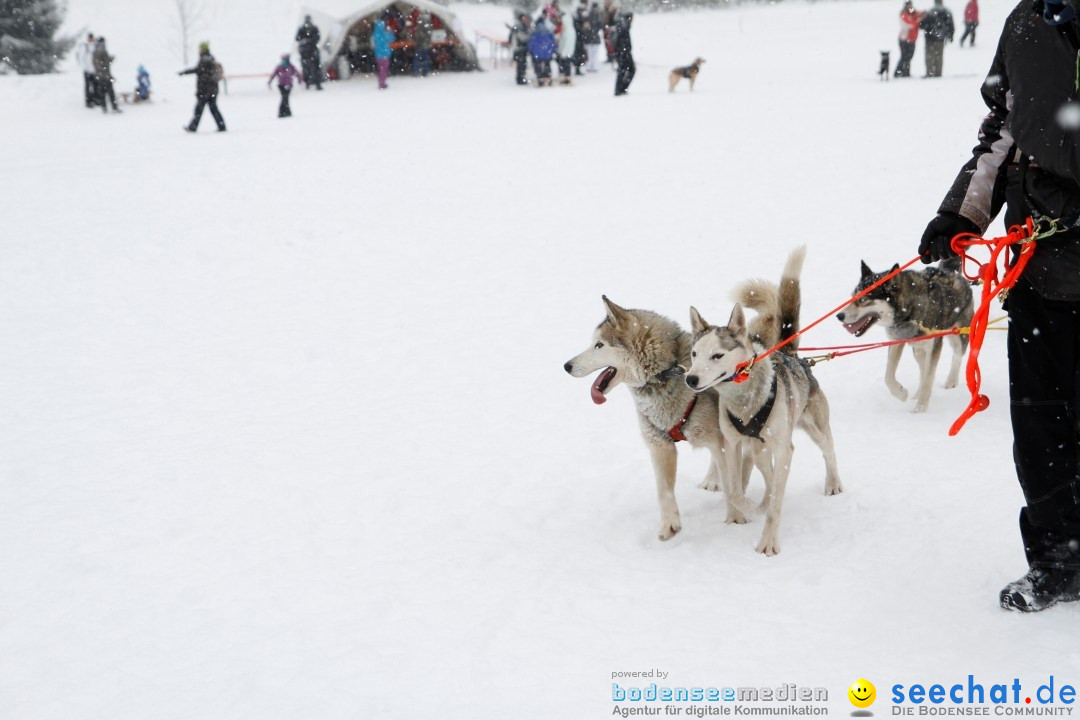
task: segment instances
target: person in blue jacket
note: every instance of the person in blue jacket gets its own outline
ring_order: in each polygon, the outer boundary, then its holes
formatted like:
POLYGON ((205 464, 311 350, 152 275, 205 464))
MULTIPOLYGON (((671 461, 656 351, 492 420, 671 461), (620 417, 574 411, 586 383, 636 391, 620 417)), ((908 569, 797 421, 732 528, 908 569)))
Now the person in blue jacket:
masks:
POLYGON ((376 22, 372 37, 378 74, 379 89, 386 89, 390 63, 392 52, 391 43, 395 41, 396 37, 393 31, 388 26, 384 17, 376 22))
POLYGON ((134 93, 134 98, 135 102, 145 101, 149 99, 151 90, 150 75, 143 65, 139 65, 137 72, 137 84, 134 93))
POLYGON ((528 42, 528 49, 533 61, 538 87, 552 86, 551 64, 557 45, 556 38, 542 15, 535 23, 528 42))

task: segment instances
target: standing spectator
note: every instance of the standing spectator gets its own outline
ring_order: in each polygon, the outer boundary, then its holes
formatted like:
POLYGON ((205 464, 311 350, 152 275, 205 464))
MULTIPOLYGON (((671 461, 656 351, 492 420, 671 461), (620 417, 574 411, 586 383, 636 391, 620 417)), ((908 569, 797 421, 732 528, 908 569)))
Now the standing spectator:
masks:
POLYGON ((576 34, 573 23, 564 21, 561 25, 562 29, 558 36, 557 45, 557 53, 560 76, 560 85, 572 86, 571 73, 574 53, 576 45, 576 34))
POLYGON ((197 74, 196 94, 197 102, 192 121, 184 128, 189 132, 196 133, 204 108, 208 106, 220 132, 226 131, 225 123, 216 103, 220 81, 224 78, 222 69, 210 52, 208 43, 204 42, 199 45, 200 58, 196 66, 179 72, 178 75, 197 74))
POLYGON ((149 100, 151 91, 151 85, 149 73, 141 63, 137 70, 137 83, 133 94, 134 102, 140 102, 149 100))
POLYGON ((615 63, 615 35, 619 21, 619 10, 615 0, 603 0, 604 41, 607 54, 607 63, 615 63))
POLYGON ((900 14, 900 29, 899 36, 900 56, 893 77, 910 77, 911 61, 913 57, 919 30, 919 25, 924 13, 915 11, 911 0, 906 0, 900 14))
POLYGON ((920 22, 920 26, 924 33, 925 41, 926 77, 941 77, 942 71, 944 46, 946 41, 953 42, 955 27, 951 12, 943 4, 943 0, 934 0, 934 6, 926 12, 920 22))
POLYGON ((114 79, 111 73, 111 64, 115 57, 108 54, 104 37, 97 37, 93 58, 95 70, 95 81, 97 86, 98 98, 104 113, 108 112, 106 100, 110 102, 115 113, 121 112, 117 104, 113 85, 114 79))
POLYGON ((516 85, 529 85, 527 78, 528 44, 531 31, 531 17, 526 13, 519 13, 517 23, 511 28, 509 41, 516 70, 516 85))
POLYGON ((959 46, 963 47, 964 40, 970 37, 970 47, 974 47, 976 33, 976 29, 979 23, 979 9, 977 0, 969 0, 965 7, 964 16, 965 30, 959 41, 959 46))
POLYGON ((1080 331, 1080 235, 1077 229, 1080 204, 1080 135, 1060 118, 1075 96, 1075 62, 1080 22, 1072 5, 1048 1, 1034 8, 1029 0, 1021 0, 1006 20, 981 95, 987 107, 971 157, 961 169, 921 239, 919 251, 925 264, 952 256, 951 239, 960 232, 983 233, 1004 207, 1005 227, 1023 224, 1028 217, 1058 220, 1064 229, 1036 246, 1027 265, 1005 302, 1009 318, 1007 339, 1014 465, 1025 503, 1019 514, 1019 527, 1028 566, 1027 574, 1003 587, 998 596, 1002 609, 1037 613, 1058 603, 1080 601, 1080 438, 1077 421, 1080 363, 1077 341, 1080 331))
POLYGON ((616 27, 615 48, 615 56, 618 67, 615 90, 615 96, 625 95, 636 72, 636 67, 632 55, 632 46, 630 32, 633 16, 632 12, 626 11, 620 17, 620 21, 616 27))
POLYGON ((585 49, 584 36, 583 34, 587 20, 587 7, 586 0, 582 0, 578 6, 573 21, 573 28, 575 32, 575 46, 572 60, 574 68, 575 74, 579 76, 583 75, 582 69, 587 61, 587 53, 585 49))
POLYGON ((276 66, 268 81, 268 89, 276 78, 281 97, 278 114, 279 118, 291 117, 291 109, 289 103, 289 95, 291 91, 294 77, 301 82, 305 79, 290 62, 290 54, 283 54, 280 64, 276 66))
POLYGON ((556 43, 555 36, 549 28, 543 16, 540 16, 535 23, 528 42, 528 49, 533 61, 534 70, 537 80, 537 87, 552 86, 551 67, 551 61, 556 49, 556 43))
POLYGON ((431 71, 431 55, 433 22, 429 13, 425 11, 418 15, 414 38, 413 75, 427 77, 431 71))
POLYGON ((302 66, 305 88, 309 89, 311 85, 315 84, 317 90, 322 90, 321 82, 322 78, 319 44, 321 37, 319 29, 311 20, 311 15, 305 15, 304 23, 298 29, 295 39, 298 44, 302 66))
POLYGON ((95 39, 93 34, 89 33, 85 41, 77 44, 75 52, 76 60, 84 75, 84 100, 87 108, 93 108, 97 103, 96 72, 93 57, 95 46, 95 39))
POLYGON ((591 6, 585 24, 584 39, 587 56, 587 72, 598 72, 598 61, 604 28, 603 16, 598 3, 594 1, 591 6))
POLYGON ((386 19, 382 18, 376 22, 372 37, 374 53, 378 72, 378 86, 380 90, 387 89, 387 81, 392 53, 391 43, 395 41, 395 33, 388 27, 386 19))

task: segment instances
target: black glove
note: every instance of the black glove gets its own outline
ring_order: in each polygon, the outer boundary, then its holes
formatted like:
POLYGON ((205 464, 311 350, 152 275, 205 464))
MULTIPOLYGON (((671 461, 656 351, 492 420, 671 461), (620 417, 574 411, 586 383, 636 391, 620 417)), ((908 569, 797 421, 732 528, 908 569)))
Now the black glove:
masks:
POLYGON ((954 213, 942 212, 929 222, 922 236, 919 247, 919 252, 922 263, 927 264, 956 256, 951 247, 951 241, 954 236, 961 233, 969 233, 980 234, 980 229, 971 220, 954 213))

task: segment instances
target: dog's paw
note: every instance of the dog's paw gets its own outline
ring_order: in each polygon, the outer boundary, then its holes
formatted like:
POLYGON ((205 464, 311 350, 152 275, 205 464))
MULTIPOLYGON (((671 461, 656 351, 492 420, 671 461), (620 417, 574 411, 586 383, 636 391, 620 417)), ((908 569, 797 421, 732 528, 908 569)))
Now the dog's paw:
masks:
POLYGON ((676 535, 681 529, 681 522, 679 518, 668 521, 664 521, 661 526, 657 537, 662 541, 667 541, 676 535))
POLYGON ((908 391, 901 385, 889 386, 890 393, 896 398, 902 402, 906 402, 909 396, 908 391))
POLYGON ((837 479, 826 482, 825 491, 825 496, 832 496, 837 495, 843 492, 843 488, 842 483, 837 479))
POLYGON ((756 552, 766 555, 768 558, 779 554, 780 548, 777 538, 775 536, 767 538, 764 535, 756 548, 756 552))
POLYGON ((918 401, 915 405, 911 411, 913 414, 917 414, 924 413, 928 408, 928 401, 918 401))
POLYGON ((725 523, 730 524, 745 524, 748 522, 746 517, 740 509, 732 507, 729 507, 726 514, 725 523))
POLYGON ((701 489, 712 492, 718 492, 722 490, 722 485, 719 478, 707 477, 697 486, 701 489))
POLYGON ((945 383, 942 386, 943 389, 953 389, 957 387, 958 383, 957 379, 947 379, 945 383))

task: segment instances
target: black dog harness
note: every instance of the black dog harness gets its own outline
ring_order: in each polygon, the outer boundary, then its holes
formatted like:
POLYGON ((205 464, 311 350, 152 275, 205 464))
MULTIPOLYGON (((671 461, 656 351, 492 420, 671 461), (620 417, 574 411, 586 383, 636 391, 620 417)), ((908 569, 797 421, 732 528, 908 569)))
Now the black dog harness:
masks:
POLYGON ((731 423, 739 433, 745 436, 757 439, 764 443, 766 441, 759 435, 769 418, 776 399, 777 379, 776 374, 774 374, 769 394, 764 404, 745 424, 729 411, 727 412, 728 418, 731 423))

